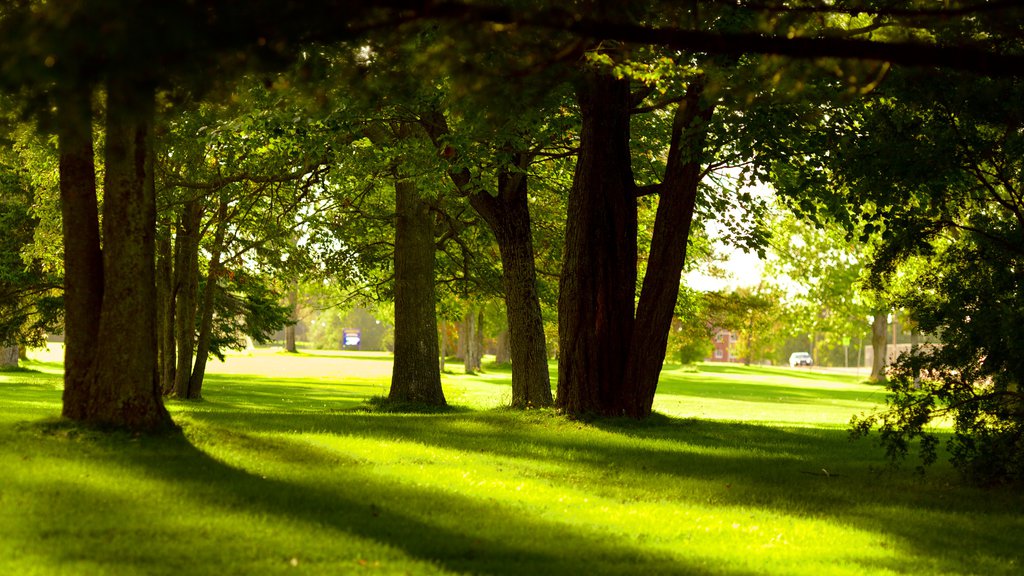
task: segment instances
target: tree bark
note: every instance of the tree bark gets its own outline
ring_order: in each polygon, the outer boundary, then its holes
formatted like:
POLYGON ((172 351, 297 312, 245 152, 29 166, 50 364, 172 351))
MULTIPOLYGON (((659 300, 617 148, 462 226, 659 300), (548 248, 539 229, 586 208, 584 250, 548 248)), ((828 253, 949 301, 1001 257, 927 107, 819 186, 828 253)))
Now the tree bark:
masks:
POLYGON ((449 351, 448 348, 449 344, 447 334, 447 321, 442 320, 439 324, 440 339, 439 342, 439 370, 442 374, 445 370, 446 358, 449 351))
POLYGON ((538 292, 528 199, 527 159, 524 154, 518 156, 516 170, 506 169, 499 172, 498 183, 499 196, 495 197, 481 191, 470 196, 471 204, 489 226, 497 241, 501 258, 503 285, 509 336, 509 359, 512 365, 512 406, 518 408, 551 406, 553 402, 547 359, 546 342, 538 292))
POLYGON ((579 415, 589 413, 619 415, 623 414, 622 390, 626 369, 628 348, 633 335, 637 264, 637 230, 636 197, 629 147, 629 83, 602 72, 588 72, 578 88, 578 98, 582 116, 580 150, 568 203, 567 225, 559 299, 559 349, 557 406, 570 414, 579 415))
POLYGON ((89 397, 92 387, 90 375, 96 352, 104 283, 104 266, 101 252, 92 127, 91 88, 73 88, 57 94, 59 171, 65 276, 64 282, 65 320, 65 367, 62 415, 76 421, 87 421, 91 415, 89 397))
POLYGON ((295 323, 297 320, 297 307, 298 297, 296 284, 293 282, 288 291, 288 305, 291 312, 291 323, 285 326, 284 330, 285 336, 285 351, 291 353, 297 353, 295 329, 295 323))
POLYGON ((679 106, 675 114, 666 173, 661 186, 648 263, 637 307, 635 326, 631 337, 624 385, 627 389, 623 410, 625 414, 635 418, 642 418, 650 415, 660 374, 664 361, 672 319, 674 314, 702 172, 707 123, 713 112, 712 107, 702 105, 703 81, 698 79, 690 83, 684 100, 679 106))
POLYGON ((158 354, 158 362, 160 378, 160 386, 163 394, 170 394, 173 390, 176 359, 174 328, 175 295, 173 271, 173 256, 171 236, 171 232, 168 226, 158 230, 156 275, 158 316, 157 322, 158 354))
POLYGON ((175 326, 174 330, 177 349, 177 364, 174 383, 174 396, 180 399, 191 398, 190 384, 195 345, 195 326, 197 315, 198 269, 198 256, 203 210, 199 199, 187 201, 183 209, 176 240, 175 289, 175 326))
MULTIPOLYGON (((549 406, 553 403, 547 363, 547 349, 536 279, 535 254, 532 241, 526 170, 529 165, 529 154, 518 153, 513 164, 504 166, 498 173, 498 196, 492 196, 476 184, 468 169, 449 168, 448 173, 451 180, 469 199, 471 205, 489 226, 498 243, 501 256, 504 292, 511 344, 513 407, 549 406)), ((424 117, 424 127, 438 146, 442 143, 442 137, 450 134, 444 114, 434 109, 424 117)))
POLYGON ((395 353, 389 401, 413 402, 431 405, 446 405, 437 358, 439 352, 438 345, 434 279, 435 251, 433 219, 428 206, 420 197, 415 181, 400 177, 396 182, 395 283, 395 353))
MULTIPOLYGON (((154 110, 154 92, 151 86, 115 76, 107 81, 107 107, 103 220, 103 295, 96 340, 94 362, 85 377, 86 389, 69 410, 65 403, 65 414, 77 420, 139 431, 154 431, 172 427, 171 419, 163 405, 158 382, 156 348, 155 230, 156 208, 150 133, 154 110)), ((77 309, 69 306, 68 312, 72 317, 77 309)))
POLYGON ((19 365, 19 345, 12 345, 10 346, 0 346, 0 368, 7 369, 17 368, 19 365))
POLYGON ((869 379, 876 382, 881 382, 886 380, 885 372, 887 345, 887 313, 883 311, 875 313, 872 325, 872 338, 873 360, 871 373, 869 379))
POLYGON ((193 400, 202 398, 202 389, 212 336, 212 326, 217 290, 217 282, 223 271, 221 260, 225 242, 228 203, 222 199, 219 204, 217 216, 217 225, 211 250, 211 254, 206 282, 204 289, 201 310, 199 334, 196 345, 196 359, 189 378, 188 398, 193 400))
POLYGON ((496 349, 495 363, 500 365, 505 364, 509 364, 511 361, 511 345, 509 331, 510 330, 506 329, 500 332, 497 338, 496 349))
POLYGON ((460 334, 460 341, 465 343, 463 362, 464 364, 464 373, 469 374, 473 374, 480 369, 479 362, 479 352, 478 348, 479 344, 476 308, 471 305, 465 315, 462 324, 463 329, 460 334))

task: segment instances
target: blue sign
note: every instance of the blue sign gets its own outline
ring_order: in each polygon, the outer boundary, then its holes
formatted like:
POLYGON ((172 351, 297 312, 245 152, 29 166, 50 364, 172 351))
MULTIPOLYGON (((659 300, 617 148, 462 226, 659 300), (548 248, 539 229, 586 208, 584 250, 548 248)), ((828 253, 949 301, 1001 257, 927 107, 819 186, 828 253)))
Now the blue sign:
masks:
POLYGON ((343 346, 348 347, 358 347, 361 341, 361 331, 358 329, 343 329, 343 346))

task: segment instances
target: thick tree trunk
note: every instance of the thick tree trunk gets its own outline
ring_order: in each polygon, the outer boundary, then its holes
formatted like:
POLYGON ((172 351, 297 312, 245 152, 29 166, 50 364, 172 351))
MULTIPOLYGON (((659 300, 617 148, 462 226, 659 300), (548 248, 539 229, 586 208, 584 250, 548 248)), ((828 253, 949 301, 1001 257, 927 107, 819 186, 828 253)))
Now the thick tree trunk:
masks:
POLYGON ((435 251, 433 218, 426 203, 421 200, 415 181, 400 178, 396 183, 395 284, 395 355, 389 401, 414 402, 435 405, 446 405, 437 358, 438 348, 434 277, 435 251))
POLYGON ((153 89, 148 86, 115 78, 108 81, 103 219, 103 297, 95 348, 95 360, 86 377, 87 389, 70 411, 65 404, 65 414, 82 421, 142 431, 165 429, 173 425, 161 399, 157 371, 155 269, 155 228, 156 208, 150 136, 153 114, 153 89))
POLYGON ((568 218, 559 297, 559 350, 557 406, 571 414, 599 413, 609 415, 623 414, 622 387, 626 371, 627 355, 633 332, 637 261, 637 231, 636 198, 629 147, 629 83, 604 73, 590 72, 579 87, 578 97, 582 115, 580 150, 568 204, 568 218))
POLYGON ((875 312, 872 327, 872 339, 873 359, 870 380, 880 382, 886 379, 885 372, 887 348, 887 312, 875 312))
POLYGON ((693 218, 702 170, 707 123, 713 108, 701 106, 703 82, 695 79, 689 86, 684 102, 680 104, 675 115, 666 173, 661 186, 647 269, 637 307, 635 326, 631 337, 624 386, 628 389, 622 411, 635 419, 650 416, 656 390, 666 351, 669 333, 678 295, 680 279, 686 256, 689 234, 693 218))
POLYGON ((212 336, 212 325, 217 289, 217 282, 223 271, 221 259, 225 241, 227 210, 228 206, 226 201, 221 200, 218 210, 217 219, 217 225, 212 246, 207 278, 203 293, 199 333, 196 345, 196 360, 189 379, 188 399, 200 399, 202 395, 202 389, 212 336))
POLYGON ((104 282, 103 256, 101 252, 92 129, 91 90, 85 89, 58 93, 59 178, 64 251, 65 351, 65 369, 62 413, 64 417, 83 422, 90 418, 91 371, 96 351, 104 282))
POLYGON ((295 327, 295 323, 297 320, 297 309, 298 297, 296 285, 293 283, 289 289, 287 296, 291 317, 291 323, 285 326, 284 330, 285 336, 285 351, 291 353, 297 353, 295 327))
POLYGON ((190 387, 195 341, 195 324, 197 316, 198 270, 198 256, 203 210, 199 200, 190 200, 185 204, 176 240, 175 285, 175 326, 174 330, 177 349, 177 364, 174 383, 174 396, 180 399, 187 399, 193 397, 190 387))
POLYGON ((519 408, 550 406, 553 402, 547 360, 546 342, 538 292, 528 199, 528 184, 525 172, 526 158, 520 157, 518 171, 503 171, 498 178, 499 197, 495 197, 485 193, 477 193, 470 197, 471 203, 489 226, 497 241, 501 257, 504 293, 509 335, 509 359, 512 364, 512 406, 519 408))
POLYGON ((163 394, 169 394, 173 391, 176 357, 174 330, 174 316, 175 296, 173 270, 173 259, 171 233, 169 227, 164 227, 158 231, 156 276, 158 316, 157 323, 158 355, 158 362, 160 378, 160 386, 163 394))
POLYGON ((0 369, 8 369, 17 368, 19 365, 19 346, 15 345, 10 346, 0 346, 0 369))

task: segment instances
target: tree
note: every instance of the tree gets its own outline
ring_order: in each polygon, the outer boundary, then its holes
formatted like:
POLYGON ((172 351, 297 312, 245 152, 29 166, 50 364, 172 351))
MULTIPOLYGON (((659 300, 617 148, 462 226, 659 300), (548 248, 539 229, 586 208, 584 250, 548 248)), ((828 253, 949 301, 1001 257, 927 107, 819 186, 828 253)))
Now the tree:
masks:
POLYGON ((438 346, 437 340, 434 277, 435 250, 433 218, 429 204, 422 199, 416 181, 408 175, 396 174, 394 183, 396 202, 395 236, 395 359, 392 376, 392 383, 388 398, 391 402, 413 402, 435 405, 446 405, 440 380, 439 367, 436 361, 438 346))
POLYGON ((26 345, 40 345, 48 332, 59 330, 62 303, 58 289, 61 283, 60 270, 55 269, 44 254, 39 254, 34 245, 36 231, 42 220, 34 206, 43 203, 46 176, 33 176, 35 170, 45 175, 50 172, 53 150, 34 136, 25 126, 13 125, 7 135, 11 148, 0 151, 0 366, 18 367, 19 350, 26 345))
POLYGON ((745 365, 776 357, 775 351, 779 333, 782 329, 778 321, 780 317, 782 304, 780 296, 776 291, 762 283, 755 287, 739 287, 727 292, 708 293, 703 297, 706 301, 703 306, 702 315, 704 324, 713 328, 728 330, 737 336, 736 357, 742 358, 745 365))
MULTIPOLYGON (((200 399, 206 363, 211 354, 222 359, 224 348, 243 348, 245 335, 260 343, 288 321, 274 291, 264 288, 270 277, 291 277, 312 266, 308 247, 300 246, 295 238, 314 217, 306 204, 316 202, 326 180, 335 133, 331 119, 284 100, 279 90, 243 76, 233 88, 230 103, 184 102, 162 129, 158 158, 158 186, 166 228, 160 279, 164 315, 161 358, 178 361, 165 367, 163 388, 181 399, 200 399), (173 231, 173 256, 169 237, 173 231)), ((282 74, 279 79, 286 83, 288 75, 282 74)))
POLYGON ((872 132, 848 140, 850 164, 843 177, 858 184, 874 182, 881 167, 892 160, 877 157, 882 148, 899 149, 904 166, 890 172, 893 187, 903 194, 899 204, 877 194, 866 198, 882 212, 882 245, 873 267, 876 281, 892 288, 897 303, 923 332, 937 338, 942 346, 922 346, 899 360, 893 370, 889 411, 860 420, 857 429, 862 432, 877 424, 892 456, 905 455, 910 439, 921 438, 925 462, 934 461, 936 440, 926 429, 932 419, 946 414, 953 419, 955 433, 949 445, 954 463, 969 477, 982 482, 1015 482, 1024 477, 1024 463, 1021 459, 1024 428, 1020 383, 1024 375, 1016 333, 1021 309, 1019 270, 1024 253, 1024 205, 1021 194, 1021 127, 1024 119, 1011 103, 1022 95, 1018 80, 981 80, 948 73, 942 86, 921 83, 918 73, 903 72, 863 110, 872 132))
MULTIPOLYGON (((767 263, 768 273, 789 290, 789 318, 793 334, 809 336, 815 363, 822 365, 830 364, 829 351, 837 352, 854 341, 862 341, 868 334, 867 318, 878 310, 877 303, 883 301, 884 294, 869 289, 865 284, 873 249, 872 243, 848 232, 833 219, 815 214, 800 214, 798 204, 794 209, 781 211, 773 224, 772 258, 767 263)), ((885 363, 886 309, 881 309, 881 351, 874 357, 885 363)), ((796 193, 781 174, 778 180, 780 192, 790 198, 796 193)))

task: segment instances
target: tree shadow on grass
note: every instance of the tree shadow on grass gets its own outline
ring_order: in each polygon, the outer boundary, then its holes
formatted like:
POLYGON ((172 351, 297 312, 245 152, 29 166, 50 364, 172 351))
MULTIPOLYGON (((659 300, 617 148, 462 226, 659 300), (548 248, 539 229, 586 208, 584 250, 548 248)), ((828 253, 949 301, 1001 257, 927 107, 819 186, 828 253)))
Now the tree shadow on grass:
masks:
MULTIPOLYGON (((342 414, 329 418, 261 413, 249 429, 279 431, 310 429, 323 433, 414 442, 451 450, 487 454, 507 461, 510 474, 540 475, 555 483, 573 477, 599 494, 614 499, 630 498, 630 487, 653 473, 659 478, 655 487, 645 486, 647 499, 685 500, 695 481, 705 492, 696 496, 721 505, 752 506, 798 516, 816 516, 876 533, 891 535, 917 559, 926 558, 942 572, 1012 573, 1024 558, 1007 556, 1007 551, 1017 551, 1013 527, 1024 528, 1019 512, 1024 505, 1021 495, 1008 491, 985 492, 961 485, 947 468, 922 479, 907 471, 880 475, 884 455, 869 444, 850 442, 846 431, 808 428, 788 428, 675 419, 659 415, 647 422, 604 420, 588 423, 568 422, 556 416, 537 415, 525 423, 522 415, 489 412, 442 416, 410 415, 395 416, 342 414)), ((232 428, 247 424, 226 414, 207 414, 208 422, 232 428)), ((902 556, 885 569, 903 571, 916 569, 902 556)))
MULTIPOLYGON (((84 499, 104 513, 124 516, 106 520, 90 529, 112 532, 107 542, 110 562, 148 573, 191 572, 189 562, 206 562, 201 571, 215 572, 219 563, 238 568, 253 558, 231 558, 229 554, 247 554, 239 543, 256 537, 260 556, 272 556, 283 568, 291 558, 315 573, 346 573, 359 569, 360 550, 334 550, 326 558, 322 543, 286 544, 239 523, 211 537, 226 549, 204 546, 169 566, 154 565, 167 557, 166 539, 186 538, 191 527, 173 523, 183 515, 176 507, 204 510, 211 515, 244 512, 246 517, 260 518, 262 523, 297 525, 314 534, 313 539, 335 539, 359 548, 358 540, 399 550, 409 558, 454 572, 498 575, 527 574, 691 574, 703 571, 676 558, 583 529, 529 517, 503 503, 390 481, 362 470, 358 461, 339 459, 337 454, 285 439, 236 434, 229 439, 232 448, 257 458, 296 467, 315 467, 326 472, 315 475, 262 475, 217 461, 179 436, 127 441, 92 466, 121 470, 127 484, 102 488, 67 480, 49 490, 73 499, 84 499), (155 502, 150 508, 126 495, 132 479, 141 476, 159 482, 169 491, 188 495, 184 502, 155 502), (141 540, 125 547, 125 537, 141 540)), ((74 527, 50 525, 36 517, 39 546, 33 552, 63 566, 87 556, 106 558, 106 550, 76 550, 74 527)))

